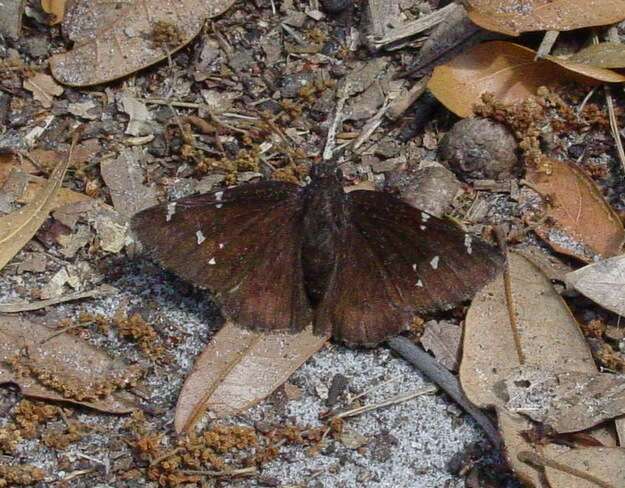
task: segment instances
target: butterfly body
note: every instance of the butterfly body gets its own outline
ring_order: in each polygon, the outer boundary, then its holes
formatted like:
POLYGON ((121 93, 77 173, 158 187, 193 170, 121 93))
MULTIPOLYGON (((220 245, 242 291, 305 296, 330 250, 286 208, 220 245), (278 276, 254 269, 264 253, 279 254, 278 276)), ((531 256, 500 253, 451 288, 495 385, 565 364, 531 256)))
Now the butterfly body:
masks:
POLYGON ((313 166, 310 184, 303 188, 293 184, 273 181, 254 183, 184 198, 176 202, 147 209, 133 216, 133 228, 139 240, 160 263, 189 282, 212 291, 221 305, 225 315, 240 325, 265 330, 300 330, 312 321, 318 333, 332 333, 335 338, 351 344, 374 345, 404 330, 416 314, 447 308, 467 299, 494 277, 503 260, 493 247, 450 224, 420 211, 386 193, 369 191, 343 192, 340 173, 328 164, 313 166))

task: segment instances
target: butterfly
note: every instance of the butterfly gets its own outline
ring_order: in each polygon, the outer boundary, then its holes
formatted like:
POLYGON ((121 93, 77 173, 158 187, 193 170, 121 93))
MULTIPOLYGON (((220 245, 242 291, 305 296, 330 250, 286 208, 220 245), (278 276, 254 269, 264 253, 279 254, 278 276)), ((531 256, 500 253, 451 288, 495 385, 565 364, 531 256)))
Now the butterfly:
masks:
POLYGON ((503 262, 502 256, 493 246, 460 230, 457 226, 423 212, 385 192, 358 190, 347 193, 343 190, 341 173, 333 164, 322 163, 312 166, 310 183, 304 187, 285 182, 264 181, 187 197, 141 211, 132 218, 132 228, 140 243, 163 266, 194 285, 208 289, 214 294, 225 316, 241 326, 270 331, 286 330, 296 332, 313 322, 315 331, 352 345, 373 346, 405 330, 416 315, 452 307, 469 298, 496 275, 503 262))

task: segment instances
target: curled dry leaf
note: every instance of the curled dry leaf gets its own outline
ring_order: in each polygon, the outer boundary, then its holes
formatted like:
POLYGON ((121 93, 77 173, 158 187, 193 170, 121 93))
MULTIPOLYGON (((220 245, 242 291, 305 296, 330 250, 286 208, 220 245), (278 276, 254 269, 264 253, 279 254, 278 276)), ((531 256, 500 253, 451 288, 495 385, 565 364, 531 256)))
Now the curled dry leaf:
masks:
POLYGON ((437 99, 453 112, 462 117, 469 117, 472 113, 473 105, 478 102, 484 93, 492 93, 501 101, 511 103, 523 100, 534 95, 540 86, 566 82, 575 82, 593 85, 599 81, 612 82, 625 82, 625 76, 605 69, 584 65, 564 62, 558 58, 557 62, 547 59, 535 59, 536 52, 523 46, 505 41, 492 41, 477 45, 461 54, 448 63, 435 68, 428 87, 437 99))
POLYGON ((547 425, 558 433, 566 433, 582 431, 606 421, 625 414, 625 376, 607 373, 566 372, 556 373, 531 366, 522 366, 511 373, 504 381, 497 385, 495 389, 499 397, 506 401, 505 407, 508 411, 525 415, 536 421, 547 425))
POLYGON ((206 411, 214 417, 224 417, 238 413, 261 401, 285 381, 302 364, 325 344, 329 337, 314 335, 310 326, 297 334, 283 333, 264 333, 247 330, 228 321, 211 341, 196 361, 192 371, 185 381, 177 403, 175 418, 175 427, 177 432, 189 431, 206 411))
POLYGON ((583 449, 574 449, 559 453, 555 452, 548 455, 547 459, 556 462, 545 467, 545 474, 550 486, 558 488, 591 488, 606 487, 619 488, 625 486, 625 449, 613 447, 591 447, 583 449), (558 468, 554 465, 564 465, 587 475, 586 479, 558 468), (593 478, 605 484, 599 484, 589 480, 593 478))
POLYGON ((55 82, 53 78, 46 74, 39 73, 24 81, 23 85, 25 89, 31 91, 35 99, 39 101, 44 108, 49 108, 52 106, 53 98, 62 94, 63 92, 63 88, 55 82))
POLYGON ((587 262, 597 257, 610 257, 619 254, 625 241, 625 230, 618 216, 607 203, 592 180, 574 163, 552 160, 550 164, 550 172, 546 173, 534 168, 528 168, 526 179, 543 198, 536 215, 536 209, 528 207, 526 215, 536 220, 543 217, 548 217, 548 222, 535 228, 535 232, 555 250, 587 262))
MULTIPOLYGON (((106 15, 107 10, 101 6, 95 9, 89 17, 93 25, 102 26, 96 31, 85 29, 77 29, 75 35, 83 40, 76 43, 72 50, 52 57, 50 63, 53 76, 62 83, 72 86, 87 86, 107 82, 127 75, 161 61, 190 42, 199 32, 206 18, 214 17, 223 13, 233 4, 234 0, 142 0, 119 8, 117 16, 106 15)), ((70 19, 77 19, 81 17, 72 15, 70 19)), ((88 10, 88 5, 84 2, 82 6, 88 10)))
POLYGON ((625 3, 621 0, 594 0, 590 1, 570 0, 525 0, 521 2, 517 0, 467 0, 469 16, 473 22, 485 29, 515 36, 521 33, 531 31, 549 30, 564 31, 586 27, 607 25, 619 22, 625 18, 625 3))
POLYGON ((81 405, 85 405, 100 411, 112 413, 128 413, 134 406, 133 402, 120 392, 114 392, 105 397, 89 399, 67 396, 68 392, 86 392, 87 396, 109 387, 104 385, 107 381, 121 384, 127 380, 136 379, 136 373, 130 370, 122 363, 113 361, 105 354, 78 338, 67 334, 57 334, 45 326, 16 317, 2 315, 0 319, 0 384, 13 383, 18 385, 23 395, 33 398, 46 400, 65 401, 81 405), (17 368, 8 366, 17 359, 17 368), (44 383, 34 376, 47 377, 44 383))
POLYGON ((541 487, 545 486, 537 469, 518 460, 516 455, 521 451, 538 449, 527 443, 519 433, 532 425, 529 421, 506 410, 504 401, 496 394, 496 385, 507 377, 513 368, 524 365, 555 372, 567 372, 574 371, 594 374, 596 370, 591 353, 578 325, 565 303, 549 281, 536 266, 522 256, 511 252, 508 263, 509 269, 511 302, 508 308, 504 276, 500 276, 476 295, 466 316, 463 355, 460 367, 460 380, 467 397, 480 408, 496 407, 501 431, 509 461, 518 476, 532 486, 541 487))
POLYGON ((0 217, 0 270, 9 262, 36 233, 51 211, 69 163, 69 157, 64 161, 59 163, 51 174, 47 183, 30 203, 18 210, 7 215, 0 217))
POLYGON ((589 265, 567 274, 565 278, 567 284, 603 307, 622 316, 625 316, 625 255, 621 255, 589 265))

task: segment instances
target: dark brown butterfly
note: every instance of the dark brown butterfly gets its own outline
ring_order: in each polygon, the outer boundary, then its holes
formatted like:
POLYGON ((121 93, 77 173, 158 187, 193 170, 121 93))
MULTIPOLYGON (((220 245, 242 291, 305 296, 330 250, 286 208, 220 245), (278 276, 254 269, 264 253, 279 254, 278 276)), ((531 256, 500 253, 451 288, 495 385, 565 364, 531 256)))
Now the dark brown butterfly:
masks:
POLYGON ((189 197, 142 211, 133 217, 133 228, 139 240, 163 266, 195 285, 212 290, 221 304, 225 315, 240 325, 265 330, 300 330, 313 320, 317 333, 332 333, 335 338, 351 344, 374 345, 404 330, 416 314, 449 307, 469 298, 495 275, 502 262, 500 254, 491 246, 463 232, 456 227, 410 206, 387 193, 371 191, 343 192, 340 172, 327 163, 313 166, 310 184, 305 187, 274 181, 259 182, 189 197))

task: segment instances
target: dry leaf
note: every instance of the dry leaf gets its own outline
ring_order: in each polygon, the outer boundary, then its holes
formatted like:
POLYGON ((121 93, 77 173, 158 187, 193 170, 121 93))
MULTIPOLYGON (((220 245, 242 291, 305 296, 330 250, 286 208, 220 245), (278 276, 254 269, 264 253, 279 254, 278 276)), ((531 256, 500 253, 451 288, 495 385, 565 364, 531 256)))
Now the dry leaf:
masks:
POLYGON ((506 452, 511 465, 519 477, 538 487, 544 487, 537 469, 518 460, 517 455, 520 451, 535 450, 518 434, 522 430, 527 430, 530 425, 529 421, 506 411, 504 401, 497 396, 495 386, 516 368, 523 364, 555 372, 567 372, 574 371, 594 374, 596 370, 591 353, 580 329, 565 303, 548 280, 536 266, 522 256, 512 253, 509 256, 509 272, 512 302, 510 306, 516 327, 511 324, 503 276, 499 277, 479 292, 474 299, 466 316, 463 355, 460 367, 460 380, 467 397, 480 408, 496 406, 502 435, 506 444, 506 452), (516 330, 517 340, 512 330, 516 330))
POLYGON ((256 332, 242 328, 228 321, 211 341, 196 361, 193 369, 184 384, 178 400, 175 417, 175 427, 177 432, 189 431, 207 410, 212 417, 223 417, 236 414, 252 406, 261 401, 285 381, 302 364, 325 344, 329 337, 314 335, 310 327, 297 334, 256 332))
POLYGON ((117 159, 100 162, 101 175, 110 191, 114 207, 120 214, 128 218, 139 211, 158 204, 155 186, 147 186, 143 184, 144 177, 138 159, 142 154, 141 150, 122 149, 117 159))
POLYGON ((19 302, 6 302, 0 303, 0 313, 12 313, 37 310, 53 305, 78 300, 82 300, 86 298, 99 298, 117 294, 120 291, 111 285, 103 284, 91 290, 76 292, 46 300, 19 302))
POLYGON ((525 415, 538 422, 544 423, 558 433, 566 433, 582 431, 606 421, 625 414, 625 376, 607 373, 566 372, 556 373, 530 366, 523 366, 513 371, 506 379, 495 387, 497 395, 506 402, 505 407, 508 411, 525 415))
MULTIPOLYGON (((557 463, 562 464, 591 475, 606 484, 602 486, 610 486, 614 488, 620 488, 625 487, 625 449, 612 447, 590 447, 582 449, 574 449, 547 457, 557 463)), ((546 478, 553 488, 601 488, 598 484, 547 465, 545 469, 546 478)))
POLYGON ((610 25, 625 19, 625 3, 621 0, 522 0, 467 0, 469 16, 473 22, 485 29, 515 36, 527 31, 551 30, 564 31, 586 27, 610 25))
POLYGON ((425 324, 425 330, 420 340, 421 344, 425 350, 430 351, 443 366, 452 371, 456 371, 459 363, 460 346, 462 335, 462 328, 455 324, 443 321, 431 321, 425 324))
POLYGON ((620 43, 608 42, 602 42, 604 43, 592 44, 570 56, 565 60, 579 64, 586 64, 598 67, 607 68, 625 68, 625 45, 620 43))
POLYGON ((625 239, 625 230, 619 217, 605 201, 593 181, 574 163, 551 160, 550 164, 551 172, 547 174, 536 169, 528 168, 525 179, 544 197, 537 214, 535 209, 528 208, 525 214, 536 219, 546 216, 550 219, 547 224, 536 227, 535 232, 555 250, 587 262, 591 261, 597 257, 610 257, 620 253, 625 239))
POLYGON ((51 15, 50 25, 55 25, 63 21, 65 13, 65 9, 67 0, 41 0, 41 6, 43 11, 51 15))
POLYGON ((87 406, 104 412, 117 413, 128 413, 134 406, 123 393, 114 393, 104 398, 90 401, 66 397, 56 388, 45 386, 27 371, 22 376, 6 364, 24 353, 17 364, 27 363, 29 371, 48 372, 48 378, 67 391, 71 389, 91 395, 96 391, 100 391, 103 380, 129 378, 134 375, 123 363, 113 361, 105 354, 78 338, 67 334, 60 334, 52 337, 55 332, 42 325, 11 316, 0 316, 0 384, 13 383, 18 385, 23 395, 38 399, 64 401, 87 406))
POLYGON ((63 92, 63 88, 55 82, 53 78, 46 74, 39 73, 23 82, 23 87, 33 93, 33 97, 41 103, 44 108, 51 108, 54 96, 60 96, 63 92))
MULTIPOLYGON (((111 23, 111 16, 101 19, 97 16, 106 10, 99 8, 94 15, 89 16, 93 25, 102 26, 99 30, 90 33, 93 35, 77 43, 71 51, 51 57, 50 66, 54 77, 62 83, 72 86, 87 86, 106 82, 125 76, 162 60, 189 43, 199 32, 205 20, 222 14, 232 6, 235 0, 145 0, 125 6, 118 10, 117 21, 111 23), (168 32, 167 39, 163 41, 159 29, 168 32)), ((88 8, 88 4, 83 4, 83 8, 88 8)))
POLYGON ((493 93, 497 99, 507 103, 514 103, 535 95, 539 87, 556 83, 575 82, 593 85, 597 84, 597 80, 608 82, 625 82, 625 76, 605 69, 563 62, 560 58, 555 62, 545 59, 535 59, 535 51, 513 43, 502 41, 493 41, 480 44, 464 52, 448 63, 436 67, 427 86, 435 97, 451 111, 462 117, 469 117, 472 113, 473 105, 479 101, 484 93, 493 93))
POLYGON ((0 217, 0 270, 12 259, 35 234, 47 217, 52 208, 57 194, 62 182, 69 163, 69 157, 55 167, 47 183, 30 203, 15 212, 0 217))
POLYGON ((602 261, 588 265, 566 275, 565 279, 567 284, 603 307, 621 316, 625 316, 625 255, 621 255, 602 261))
POLYGON ((122 109, 129 117, 128 125, 124 133, 134 136, 145 136, 153 133, 153 128, 151 124, 152 117, 145 104, 141 102, 129 94, 122 95, 120 102, 122 106, 122 109))

